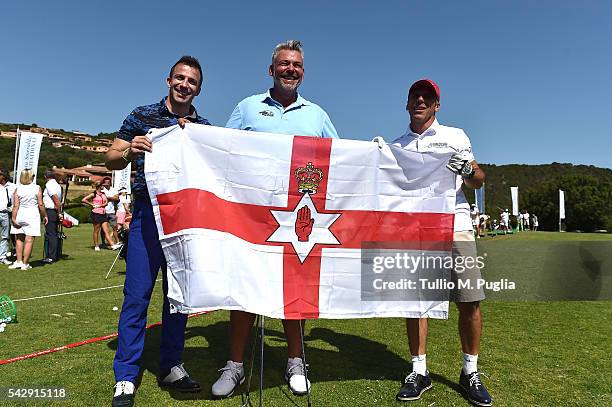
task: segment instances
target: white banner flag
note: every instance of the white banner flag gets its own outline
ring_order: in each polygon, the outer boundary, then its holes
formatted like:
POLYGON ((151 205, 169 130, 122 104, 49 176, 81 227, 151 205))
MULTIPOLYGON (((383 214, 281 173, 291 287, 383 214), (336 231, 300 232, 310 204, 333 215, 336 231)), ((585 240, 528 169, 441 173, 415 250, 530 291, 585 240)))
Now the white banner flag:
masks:
POLYGON ((474 190, 475 194, 475 202, 477 207, 480 214, 484 214, 486 213, 485 206, 485 183, 483 183, 482 187, 474 190))
MULTIPOLYGON (((448 300, 441 297, 391 300, 378 291, 387 275, 367 274, 384 256, 362 262, 362 249, 374 247, 380 253, 392 255, 399 244, 415 256, 424 257, 428 254, 448 254, 452 243, 455 200, 455 175, 445 168, 449 155, 413 153, 391 145, 379 150, 377 143, 259 133, 192 124, 187 124, 184 130, 177 127, 152 130, 153 151, 145 156, 145 173, 161 242, 168 265, 168 296, 173 311, 184 312, 219 309, 242 310, 277 318, 295 319, 314 318, 417 317, 447 318, 448 300)), ((397 280, 391 294, 398 292, 404 282, 397 280)))
POLYGON ((559 219, 565 219, 565 203, 564 192, 563 190, 559 190, 559 219))
POLYGON ((519 202, 518 198, 519 188, 517 187, 510 187, 511 191, 512 205, 512 215, 517 216, 519 215, 519 202))
POLYGON ((117 192, 124 187, 129 195, 131 192, 131 163, 128 163, 124 169, 120 170, 113 170, 113 187, 117 192))
POLYGON ((20 184, 19 177, 22 170, 27 169, 31 169, 35 175, 33 183, 36 183, 36 175, 38 164, 40 151, 43 135, 38 133, 19 131, 18 136, 19 149, 17 161, 16 171, 14 175, 15 183, 20 184))

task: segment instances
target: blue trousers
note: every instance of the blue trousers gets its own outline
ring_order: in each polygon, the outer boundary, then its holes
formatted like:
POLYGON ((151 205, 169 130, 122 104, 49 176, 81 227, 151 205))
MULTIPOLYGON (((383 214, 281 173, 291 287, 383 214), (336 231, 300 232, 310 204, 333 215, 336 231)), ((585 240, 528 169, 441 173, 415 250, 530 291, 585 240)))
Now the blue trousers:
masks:
POLYGON ((140 360, 143 353, 147 312, 158 271, 162 267, 163 283, 163 301, 162 326, 160 352, 160 370, 168 369, 181 363, 181 357, 184 345, 187 315, 178 313, 170 314, 167 296, 166 263, 159 239, 150 201, 136 200, 129 235, 126 276, 124 287, 124 300, 119 320, 118 331, 118 345, 113 365, 116 381, 129 381, 134 382, 139 373, 140 367, 140 360))

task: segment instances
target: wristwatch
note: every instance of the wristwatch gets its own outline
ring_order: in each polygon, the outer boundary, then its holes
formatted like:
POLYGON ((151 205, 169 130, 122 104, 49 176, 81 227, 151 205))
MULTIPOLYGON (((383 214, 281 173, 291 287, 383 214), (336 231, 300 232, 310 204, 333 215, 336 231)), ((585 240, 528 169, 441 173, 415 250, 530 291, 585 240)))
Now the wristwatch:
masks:
POLYGON ((128 157, 130 153, 130 147, 129 147, 124 150, 123 151, 121 155, 124 160, 128 163, 132 162, 131 161, 128 157))
POLYGON ((468 160, 464 166, 461 171, 461 177, 464 178, 468 179, 472 178, 475 174, 475 171, 470 162, 468 160))

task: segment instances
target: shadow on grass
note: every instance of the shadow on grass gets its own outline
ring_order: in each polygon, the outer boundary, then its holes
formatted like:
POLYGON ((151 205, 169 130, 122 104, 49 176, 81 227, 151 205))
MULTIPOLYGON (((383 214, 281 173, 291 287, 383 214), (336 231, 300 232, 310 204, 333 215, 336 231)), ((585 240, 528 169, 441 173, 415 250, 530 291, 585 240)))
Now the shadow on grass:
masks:
POLYGON ((464 391, 458 383, 459 377, 458 375, 455 379, 450 379, 446 377, 430 372, 430 377, 434 383, 440 383, 446 386, 462 396, 467 401, 467 397, 464 391))
MULTIPOLYGON (((325 328, 315 327, 307 331, 305 338, 306 356, 307 362, 310 366, 309 377, 315 387, 317 382, 360 380, 395 380, 399 383, 408 367, 407 362, 396 354, 388 349, 386 345, 355 335, 335 332, 325 328)), ((194 379, 202 384, 202 393, 188 394, 169 391, 173 398, 183 400, 212 399, 211 385, 219 376, 218 369, 225 365, 229 352, 229 322, 225 321, 202 327, 187 327, 186 339, 198 337, 206 341, 207 347, 186 347, 182 358, 186 369, 194 379)), ((286 387, 284 376, 287 361, 287 357, 284 332, 266 328, 265 335, 264 358, 264 389, 286 387)), ((140 375, 136 385, 140 384, 144 370, 148 370, 152 375, 157 375, 159 370, 158 364, 161 327, 156 327, 147 331, 140 375)), ((259 343, 257 347, 251 382, 251 392, 258 390, 259 384, 259 343)), ((436 379, 454 389, 459 389, 457 385, 445 378, 436 375, 436 379)), ((250 341, 245 357, 245 370, 248 377, 251 345, 250 341)), ((116 350, 117 338, 107 343, 110 349, 116 350)), ((236 394, 246 390, 246 383, 236 394)))

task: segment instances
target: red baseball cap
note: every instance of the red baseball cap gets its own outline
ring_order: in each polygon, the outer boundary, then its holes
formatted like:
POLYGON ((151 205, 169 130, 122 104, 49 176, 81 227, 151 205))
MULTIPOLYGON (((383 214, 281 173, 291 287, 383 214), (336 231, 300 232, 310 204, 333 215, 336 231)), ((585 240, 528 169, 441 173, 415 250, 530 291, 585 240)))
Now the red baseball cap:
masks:
POLYGON ((438 101, 440 101, 440 89, 438 85, 432 80, 428 79, 420 79, 413 83, 410 88, 408 93, 410 96, 410 94, 415 87, 424 86, 431 87, 429 88, 433 89, 437 97, 438 101))

